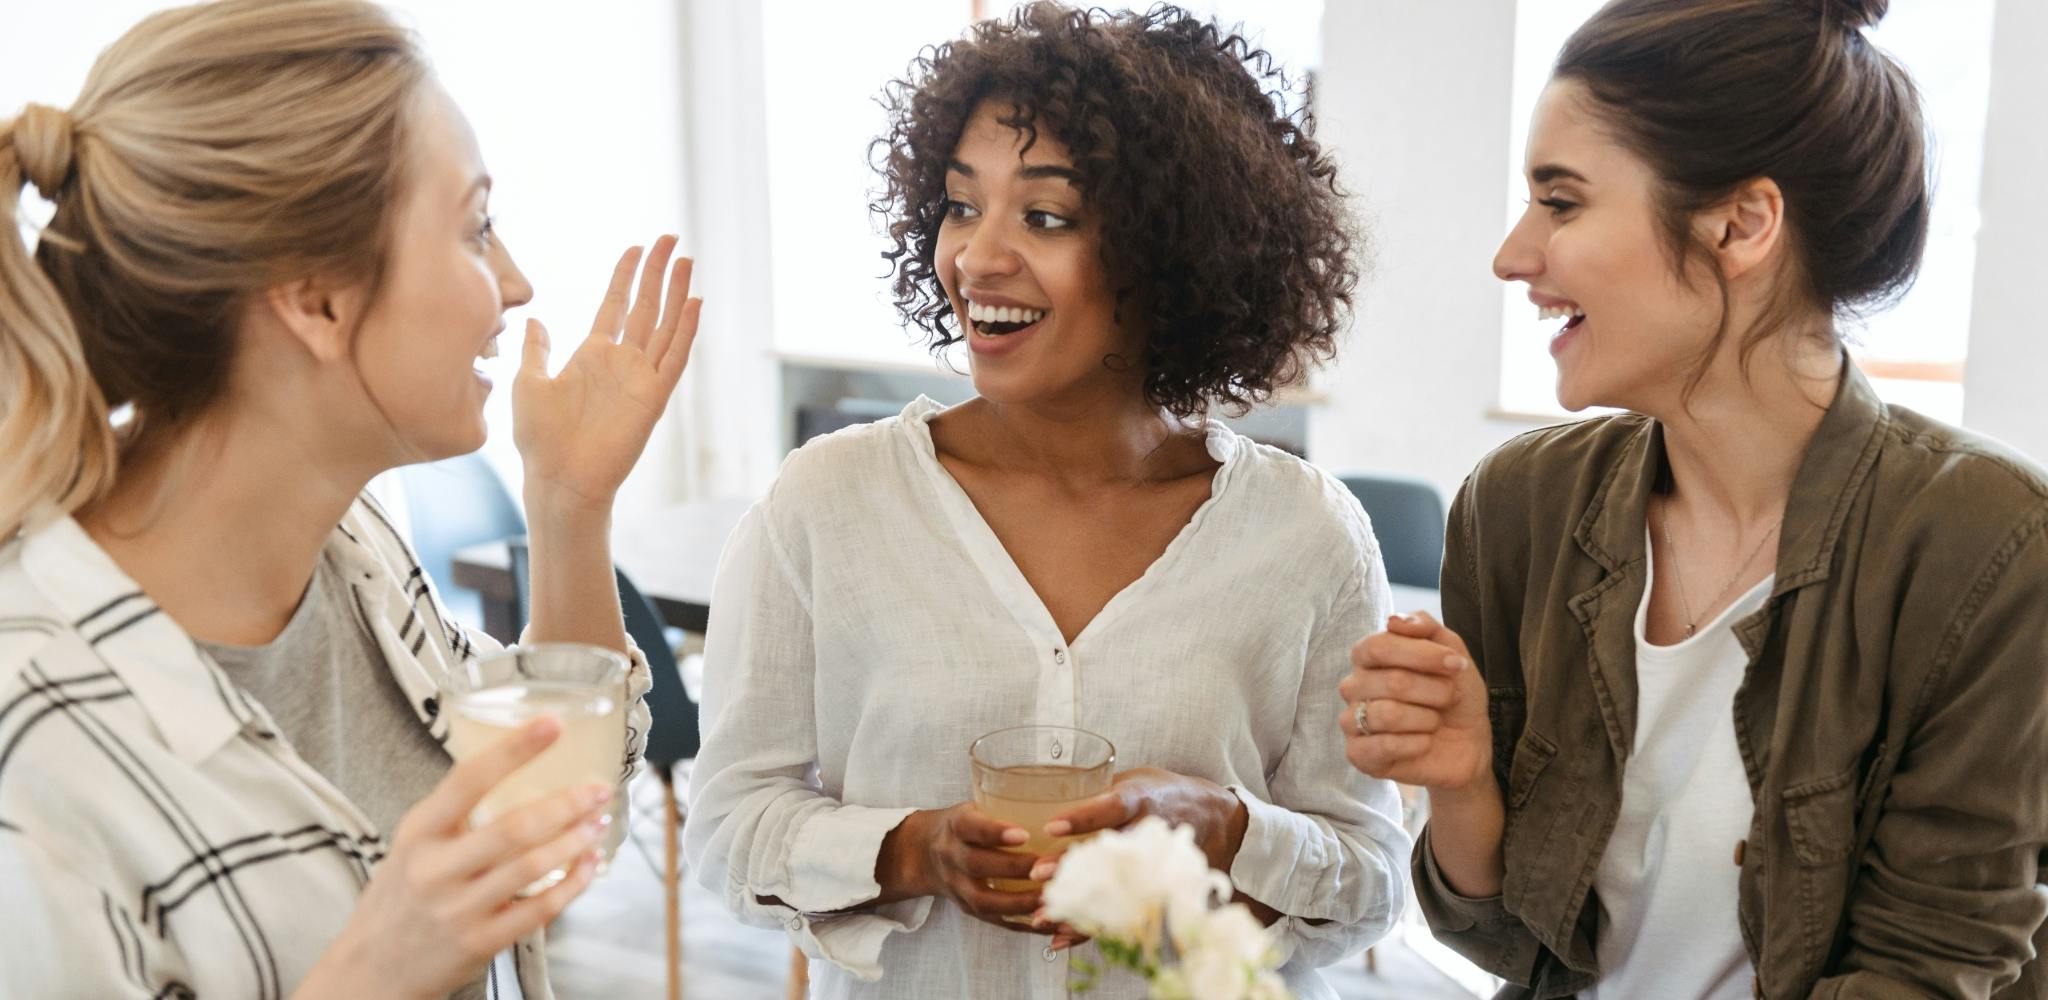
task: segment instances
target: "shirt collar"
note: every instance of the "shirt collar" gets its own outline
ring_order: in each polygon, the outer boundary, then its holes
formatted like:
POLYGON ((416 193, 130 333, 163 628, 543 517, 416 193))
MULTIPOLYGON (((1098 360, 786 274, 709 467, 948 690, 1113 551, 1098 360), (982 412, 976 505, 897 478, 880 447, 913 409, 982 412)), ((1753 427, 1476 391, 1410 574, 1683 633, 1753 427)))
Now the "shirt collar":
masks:
POLYGON ((70 516, 52 521, 24 538, 23 568, 32 583, 132 693, 167 747, 184 760, 195 763, 211 755, 259 716, 253 704, 196 647, 194 643, 70 516))
MULTIPOLYGON (((1864 376, 1845 356, 1838 391, 1805 451, 1791 489, 1781 529, 1774 595, 1827 579, 1850 503, 1875 464, 1890 413, 1864 376)), ((1605 483, 1573 532, 1582 549, 1612 572, 1642 555, 1648 502, 1665 473, 1664 429, 1654 421, 1646 420, 1625 447, 1622 459, 1609 470, 1605 483)))

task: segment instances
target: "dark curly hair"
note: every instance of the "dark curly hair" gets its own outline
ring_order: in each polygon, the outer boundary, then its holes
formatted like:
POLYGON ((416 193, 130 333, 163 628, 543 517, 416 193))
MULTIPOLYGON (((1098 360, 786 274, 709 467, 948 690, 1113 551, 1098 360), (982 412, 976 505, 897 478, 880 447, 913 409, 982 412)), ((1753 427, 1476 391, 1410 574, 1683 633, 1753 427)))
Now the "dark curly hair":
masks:
POLYGON ((906 323, 922 328, 935 355, 962 339, 934 260, 945 208, 947 165, 971 116, 985 99, 1009 104, 1001 123, 1024 131, 1028 148, 1043 128, 1068 148, 1085 202, 1101 221, 1101 261, 1116 290, 1119 319, 1133 309, 1144 335, 1143 388, 1149 402, 1184 417, 1218 404, 1240 414, 1335 355, 1336 337, 1348 320, 1359 276, 1358 235, 1336 181, 1336 165, 1313 137, 1314 119, 1268 52, 1179 8, 1160 3, 1143 15, 1074 9, 1039 0, 1002 19, 980 22, 965 38, 926 49, 881 96, 891 123, 869 152, 886 185, 869 207, 887 219, 894 300, 906 323))

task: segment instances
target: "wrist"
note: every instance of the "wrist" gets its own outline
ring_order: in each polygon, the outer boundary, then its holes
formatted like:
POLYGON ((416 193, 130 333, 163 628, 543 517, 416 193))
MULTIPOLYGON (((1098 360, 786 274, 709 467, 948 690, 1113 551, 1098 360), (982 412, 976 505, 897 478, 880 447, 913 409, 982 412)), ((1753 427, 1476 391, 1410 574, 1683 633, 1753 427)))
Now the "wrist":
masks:
POLYGON ((1212 802, 1214 821, 1209 827, 1214 831, 1205 850, 1210 868, 1227 873, 1231 870, 1236 856, 1241 848, 1249 826, 1249 809, 1236 793, 1227 787, 1215 786, 1212 802))
POLYGON ((595 524, 608 527, 616 494, 592 495, 552 484, 541 477, 528 477, 522 492, 523 502, 529 521, 535 524, 550 523, 571 526, 595 524))
POLYGON ((917 811, 907 816, 884 836, 877 858, 875 878, 880 890, 877 902, 886 903, 933 894, 930 888, 924 848, 927 838, 928 811, 917 811))

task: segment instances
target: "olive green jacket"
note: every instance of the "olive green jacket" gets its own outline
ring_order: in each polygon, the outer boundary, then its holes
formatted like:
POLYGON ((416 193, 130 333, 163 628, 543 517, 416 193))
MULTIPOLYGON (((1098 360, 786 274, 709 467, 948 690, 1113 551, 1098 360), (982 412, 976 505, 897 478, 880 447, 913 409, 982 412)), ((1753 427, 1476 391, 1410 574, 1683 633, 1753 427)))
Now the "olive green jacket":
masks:
MULTIPOLYGON (((1784 518, 1774 588, 1765 608, 1735 624, 1750 661, 1732 707, 1737 740, 1756 808, 1748 838, 1728 848, 1740 879, 1739 922, 1761 997, 2048 997, 2041 961, 2048 888, 2041 885, 2048 838, 2048 475, 2008 449, 1882 402, 1851 364, 1799 467, 1784 518)), ((1565 997, 1594 983, 1600 919, 1592 882, 1617 817, 1638 707, 1632 623, 1645 587, 1645 507, 1666 476, 1661 427, 1647 417, 1623 414, 1525 434, 1494 452, 1471 474, 1453 506, 1442 578, 1443 621, 1466 640, 1488 686, 1497 778, 1506 802, 1504 890, 1492 899, 1463 899, 1445 886, 1425 832, 1413 857, 1420 904, 1440 939, 1510 984, 1501 997, 1565 997)))

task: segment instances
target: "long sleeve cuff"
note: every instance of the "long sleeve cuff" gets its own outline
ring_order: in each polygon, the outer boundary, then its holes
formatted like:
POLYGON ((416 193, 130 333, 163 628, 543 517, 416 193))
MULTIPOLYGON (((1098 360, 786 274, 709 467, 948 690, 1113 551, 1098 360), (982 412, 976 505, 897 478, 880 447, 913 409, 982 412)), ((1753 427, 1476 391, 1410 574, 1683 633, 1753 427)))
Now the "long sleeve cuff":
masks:
POLYGON ((915 809, 842 805, 812 814, 799 828, 787 859, 788 884, 777 894, 791 909, 785 911, 785 925, 794 943, 811 958, 836 964, 862 980, 873 981, 882 975, 880 956, 885 940, 894 933, 917 931, 928 918, 933 900, 926 897, 855 910, 879 896, 882 888, 873 876, 883 839, 915 809))
POLYGON ((1334 838, 1310 817, 1267 803, 1240 785, 1230 785, 1229 790, 1243 802, 1249 815, 1244 837, 1228 874, 1238 890, 1287 915, 1323 919, 1334 915, 1327 912, 1329 900, 1317 901, 1307 890, 1313 888, 1313 879, 1295 879, 1295 873, 1319 872, 1336 861, 1329 856, 1334 838))
POLYGON ((1514 918, 1507 912, 1500 894, 1479 898, 1464 896, 1449 887, 1434 855, 1430 828, 1425 827, 1417 842, 1413 857, 1413 872, 1418 891, 1418 901, 1432 927, 1438 931, 1459 932, 1476 928, 1485 929, 1512 922, 1514 918))

